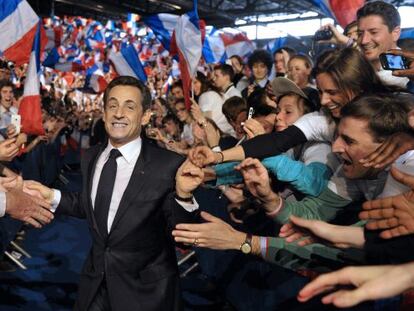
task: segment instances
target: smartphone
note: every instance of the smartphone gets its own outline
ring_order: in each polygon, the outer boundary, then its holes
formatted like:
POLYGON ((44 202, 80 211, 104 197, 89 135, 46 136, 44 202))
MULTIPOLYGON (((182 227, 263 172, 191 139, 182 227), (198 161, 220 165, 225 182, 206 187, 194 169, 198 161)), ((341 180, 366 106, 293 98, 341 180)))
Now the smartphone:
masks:
POLYGON ((404 56, 391 54, 389 53, 381 53, 379 57, 382 67, 386 70, 401 70, 408 69, 409 67, 409 63, 407 59, 404 56))
POLYGON ((254 108, 252 107, 250 107, 248 113, 247 119, 251 119, 253 116, 254 112, 254 108))
POLYGON ((19 134, 21 129, 21 116, 17 114, 13 114, 11 117, 11 124, 15 126, 16 129, 16 133, 19 134))

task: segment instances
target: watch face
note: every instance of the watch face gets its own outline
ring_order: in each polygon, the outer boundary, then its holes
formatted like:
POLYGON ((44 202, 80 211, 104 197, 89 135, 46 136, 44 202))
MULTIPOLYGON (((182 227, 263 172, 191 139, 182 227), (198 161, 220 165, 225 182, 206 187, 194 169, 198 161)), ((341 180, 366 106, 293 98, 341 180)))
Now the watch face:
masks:
POLYGON ((242 244, 240 250, 241 248, 242 253, 247 254, 249 254, 251 251, 251 246, 250 244, 245 242, 245 243, 242 244))

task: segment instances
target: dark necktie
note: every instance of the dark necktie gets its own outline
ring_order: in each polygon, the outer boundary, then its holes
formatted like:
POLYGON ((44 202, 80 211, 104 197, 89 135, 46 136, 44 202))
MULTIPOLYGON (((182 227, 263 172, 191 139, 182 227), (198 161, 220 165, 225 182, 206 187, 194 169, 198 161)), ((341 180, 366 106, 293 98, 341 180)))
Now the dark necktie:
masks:
POLYGON ((104 165, 102 170, 97 189, 94 208, 94 212, 98 227, 100 231, 106 239, 108 234, 108 230, 107 225, 109 209, 114 186, 115 180, 116 179, 117 165, 116 159, 122 155, 118 149, 112 149, 110 153, 109 158, 104 165))

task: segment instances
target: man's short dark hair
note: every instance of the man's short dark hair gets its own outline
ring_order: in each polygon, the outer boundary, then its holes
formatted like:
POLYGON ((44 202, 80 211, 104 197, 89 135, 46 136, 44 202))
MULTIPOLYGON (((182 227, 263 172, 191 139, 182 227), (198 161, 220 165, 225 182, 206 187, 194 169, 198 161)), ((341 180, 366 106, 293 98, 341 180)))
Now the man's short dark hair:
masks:
POLYGON ((235 121, 237 117, 241 112, 246 111, 247 113, 247 105, 246 101, 242 98, 237 96, 232 96, 225 101, 222 107, 222 111, 226 118, 228 122, 230 122, 235 121))
POLYGON ((391 4, 387 3, 383 1, 373 1, 375 2, 370 2, 366 4, 357 11, 357 22, 362 18, 373 15, 378 15, 383 19, 383 23, 388 26, 389 32, 391 32, 397 27, 401 25, 401 20, 400 15, 397 9, 391 4))
POLYGON ((220 70, 222 74, 227 76, 231 79, 229 80, 232 81, 234 77, 234 71, 231 65, 225 64, 219 64, 214 67, 214 70, 220 70))
POLYGON ((142 102, 141 103, 144 111, 150 107, 151 103, 151 95, 149 90, 145 85, 144 83, 137 79, 133 77, 129 76, 119 76, 112 80, 108 85, 104 93, 103 100, 104 104, 104 108, 105 108, 107 103, 108 97, 109 94, 112 89, 117 86, 130 86, 138 88, 140 90, 142 98, 142 102))
POLYGON ((349 117, 368 121, 368 128, 376 142, 383 142, 385 139, 398 132, 404 132, 411 133, 412 131, 407 118, 408 113, 412 108, 412 104, 409 100, 404 98, 400 95, 385 95, 377 94, 375 95, 366 95, 357 97, 341 109, 341 119, 349 117))
POLYGON ((181 80, 178 80, 176 81, 172 84, 170 89, 173 90, 171 89, 176 88, 178 87, 182 89, 183 89, 183 85, 181 80))
POLYGON ((252 69, 254 64, 259 63, 263 63, 267 67, 268 71, 269 74, 272 68, 273 61, 271 56, 270 53, 265 50, 261 49, 257 49, 249 56, 248 61, 248 65, 250 69, 252 69))
POLYGON ((290 58, 297 54, 297 51, 295 49, 285 46, 284 47, 278 48, 273 54, 273 58, 274 58, 276 54, 283 54, 283 51, 287 52, 289 56, 289 58, 290 58))

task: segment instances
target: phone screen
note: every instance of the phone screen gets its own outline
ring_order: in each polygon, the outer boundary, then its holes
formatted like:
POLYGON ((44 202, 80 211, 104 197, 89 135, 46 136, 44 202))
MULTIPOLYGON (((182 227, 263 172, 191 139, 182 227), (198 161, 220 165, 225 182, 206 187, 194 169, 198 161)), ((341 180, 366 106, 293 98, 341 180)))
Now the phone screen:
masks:
POLYGON ((405 63, 403 57, 399 55, 385 54, 386 56, 387 61, 389 69, 391 70, 406 69, 405 63))

